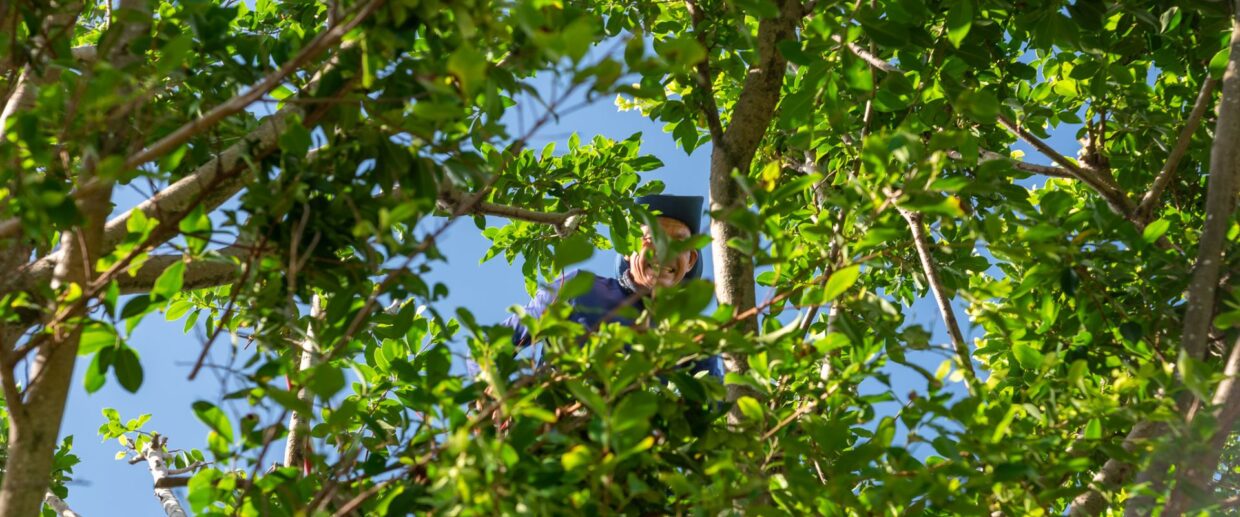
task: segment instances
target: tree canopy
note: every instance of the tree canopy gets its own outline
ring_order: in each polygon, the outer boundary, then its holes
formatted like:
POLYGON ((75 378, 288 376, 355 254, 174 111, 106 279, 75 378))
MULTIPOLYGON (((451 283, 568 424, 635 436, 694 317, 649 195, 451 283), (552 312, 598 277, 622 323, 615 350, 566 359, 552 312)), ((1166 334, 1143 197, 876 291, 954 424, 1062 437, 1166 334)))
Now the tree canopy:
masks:
MULTIPOLYGON (((58 437, 64 415, 74 367, 84 369, 87 392, 113 382, 134 393, 162 389, 142 382, 146 362, 127 340, 147 317, 182 321, 208 335, 190 378, 198 375, 211 348, 231 347, 237 359, 228 378, 242 388, 191 408, 211 433, 204 443, 158 433, 143 415, 106 414, 99 432, 131 461, 149 464, 157 497, 169 515, 602 514, 1081 514, 1221 511, 1240 505, 1235 435, 1240 408, 1240 230, 1235 211, 1240 165, 1240 30, 1232 2, 1163 0, 683 0, 401 0, 108 0, 0 3, 0 282, 0 359, 5 454, 0 515, 29 515, 72 508, 72 440, 58 437), (450 286, 428 280, 444 256, 437 242, 447 232, 481 232, 494 244, 485 258, 519 259, 530 292, 601 249, 632 250, 651 214, 632 200, 664 188, 642 176, 663 164, 641 150, 641 140, 572 135, 564 148, 531 149, 530 137, 579 101, 610 102, 661 123, 687 153, 709 144, 710 239, 713 272, 680 288, 656 291, 635 326, 573 324, 566 303, 521 318, 547 349, 539 365, 515 355, 510 331, 443 302, 450 286), (907 322, 912 302, 929 297, 939 309, 945 340, 907 322), (726 378, 691 376, 683 364, 716 352, 725 358, 726 378), (891 365, 917 377, 920 389, 904 394, 891 389, 891 365), (119 188, 148 192, 138 205, 114 207, 119 188), (1054 149, 1046 139, 1067 132, 1080 141, 1077 150, 1054 149), (479 362, 476 376, 451 367, 459 350, 479 362), (937 370, 909 357, 929 351, 943 359, 937 370), (517 102, 540 108, 514 123, 517 102), (564 89, 539 89, 534 78, 554 78, 564 89), (241 419, 222 409, 228 404, 254 408, 241 419), (1039 156, 1012 151, 1020 141, 1039 156)), ((562 300, 584 291, 587 275, 560 286, 562 300)))

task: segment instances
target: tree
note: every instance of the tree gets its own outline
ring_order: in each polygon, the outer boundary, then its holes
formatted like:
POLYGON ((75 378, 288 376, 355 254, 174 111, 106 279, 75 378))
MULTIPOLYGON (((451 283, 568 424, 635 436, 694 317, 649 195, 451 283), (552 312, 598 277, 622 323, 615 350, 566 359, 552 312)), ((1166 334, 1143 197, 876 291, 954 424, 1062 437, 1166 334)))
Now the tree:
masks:
MULTIPOLYGON (((211 434, 203 447, 177 452, 138 415, 109 414, 100 432, 153 471, 156 493, 170 516, 183 508, 169 487, 184 483, 194 514, 693 512, 1017 514, 1220 510, 1234 505, 1236 374, 1240 369, 1236 191, 1240 183, 1237 7, 1224 2, 1094 2, 744 0, 439 2, 424 0, 182 2, 128 1, 0 6, 4 33, 0 168, 0 280, 0 370, 7 436, 0 515, 70 511, 71 439, 57 443, 73 366, 82 359, 88 391, 110 382, 141 391, 144 365, 126 339, 151 312, 207 331, 195 376, 212 347, 235 346, 232 399, 255 409, 237 421, 210 400, 192 406, 211 434), (639 327, 581 328, 562 305, 522 319, 546 345, 543 364, 519 360, 505 331, 440 302, 449 287, 426 282, 441 254, 435 239, 470 217, 494 244, 487 257, 521 258, 530 289, 601 249, 630 250, 647 213, 631 199, 661 187, 640 177, 662 163, 640 151, 640 139, 570 138, 565 152, 527 149, 531 134, 568 109, 577 97, 605 99, 664 123, 687 153, 710 142, 713 278, 655 294, 639 327), (906 320, 911 304, 928 296, 942 314, 946 344, 906 320), (687 375, 680 365, 714 352, 727 359, 725 382, 687 375), (149 186, 148 199, 109 219, 117 187, 149 186), (477 377, 452 373, 453 347, 465 347, 482 369, 477 377), (543 106, 532 124, 514 124, 504 115, 523 101, 543 106), (892 374, 924 378, 925 389, 896 394, 892 374), (1074 159, 1047 142, 1066 133, 1081 141, 1074 159), (566 85, 553 95, 531 86, 535 74, 566 85), (487 229, 487 214, 511 220, 487 229)), ((560 288, 564 299, 588 286, 580 275, 560 288)))

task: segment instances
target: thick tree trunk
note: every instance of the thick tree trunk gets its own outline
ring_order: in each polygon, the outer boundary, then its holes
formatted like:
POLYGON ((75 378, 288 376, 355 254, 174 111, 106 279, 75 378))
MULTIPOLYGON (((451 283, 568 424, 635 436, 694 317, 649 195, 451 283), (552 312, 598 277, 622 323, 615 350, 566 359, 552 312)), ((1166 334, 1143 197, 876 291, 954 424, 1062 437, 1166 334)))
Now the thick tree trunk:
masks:
MULTIPOLYGON (((51 317, 61 322, 50 327, 51 339, 38 349, 31 367, 30 380, 22 401, 11 412, 8 461, 3 483, 0 487, 0 515, 26 516, 38 514, 49 485, 54 453, 57 443, 81 335, 78 314, 58 314, 62 309, 56 304, 50 304, 51 317)), ((98 187, 84 190, 77 203, 85 223, 62 233, 61 248, 64 260, 56 264, 52 277, 53 287, 59 290, 73 284, 86 288, 94 278, 94 264, 102 241, 105 218, 111 210, 112 183, 104 181, 98 187)), ((128 45, 132 38, 145 30, 142 23, 135 29, 133 21, 117 20, 104 36, 112 44, 107 57, 122 65, 130 60, 128 45)), ((59 13, 49 20, 48 25, 64 24, 75 18, 80 4, 73 3, 70 10, 59 13)), ((85 186, 93 181, 93 162, 85 159, 76 184, 85 186)), ((145 0, 123 0, 117 8, 145 12, 145 0)))
POLYGON ((1166 515, 1179 515, 1190 509, 1197 498, 1204 497, 1209 498, 1212 493, 1211 483, 1227 440, 1234 431, 1240 412, 1240 352, 1240 338, 1233 346, 1224 368, 1224 379, 1217 387, 1211 403, 1214 410, 1213 414, 1217 427, 1200 452, 1189 456, 1177 466, 1177 479, 1176 488, 1169 497, 1166 507, 1166 515))
MULTIPOLYGON (((718 303, 732 306, 737 314, 752 310, 756 306, 753 257, 747 251, 728 246, 733 239, 756 239, 728 222, 729 214, 748 209, 748 204, 732 174, 747 174, 754 155, 773 117, 779 101, 787 66, 786 60, 776 47, 779 41, 796 39, 795 30, 802 15, 802 8, 799 0, 785 0, 781 5, 779 17, 762 20, 759 26, 757 40, 758 61, 752 65, 733 111, 727 130, 713 144, 709 185, 710 189, 710 209, 716 215, 711 220, 712 253, 718 303)), ((728 372, 743 372, 748 369, 744 354, 729 353, 724 355, 725 366, 728 372)), ((758 316, 751 314, 738 327, 747 332, 756 332, 758 316)), ((730 384, 728 395, 730 402, 746 394, 747 388, 730 384)), ((728 418, 734 421, 740 416, 735 408, 728 418)), ((718 117, 718 113, 707 113, 708 117, 718 117)))
MULTIPOLYGON (((1217 288, 1227 242, 1227 231, 1236 206, 1236 190, 1240 180, 1240 19, 1233 19, 1233 31, 1230 44, 1231 54, 1224 76, 1211 156, 1205 208, 1205 222, 1199 242, 1198 253, 1186 295, 1186 308, 1181 339, 1182 352, 1196 359, 1204 359, 1215 313, 1217 288)), ((1175 515, 1187 508, 1189 493, 1208 493, 1210 478, 1217 466, 1221 445, 1204 444, 1204 452, 1184 456, 1176 463, 1180 481, 1168 499, 1168 514, 1175 515)), ((1154 462, 1142 475, 1142 480, 1155 487, 1165 486, 1167 470, 1162 462, 1154 462)), ((1133 498, 1125 509, 1127 515, 1149 515, 1154 502, 1149 498, 1133 498)), ((1223 434, 1231 430, 1229 422, 1223 434)))

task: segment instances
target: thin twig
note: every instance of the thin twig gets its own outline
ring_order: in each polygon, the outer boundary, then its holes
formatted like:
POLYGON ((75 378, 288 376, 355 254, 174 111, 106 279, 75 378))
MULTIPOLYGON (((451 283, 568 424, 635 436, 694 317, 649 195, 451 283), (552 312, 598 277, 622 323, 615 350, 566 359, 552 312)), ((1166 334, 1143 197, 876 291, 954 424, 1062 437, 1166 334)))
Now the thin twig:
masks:
POLYGON ((1199 127, 1212 98, 1213 89, 1218 82, 1214 77, 1209 77, 1202 83, 1200 91, 1192 109, 1165 164, 1148 191, 1140 201, 1135 211, 1139 219, 1147 221, 1152 217, 1155 207, 1159 200, 1160 195, 1173 180, 1180 161, 1186 153, 1191 143, 1192 137, 1199 127))
POLYGON ((976 394, 978 380, 972 362, 971 353, 955 316, 954 310, 938 275, 937 268, 933 260, 929 237, 926 234, 921 214, 902 208, 897 209, 908 223, 912 234, 915 246, 921 261, 924 274, 937 304, 956 352, 957 358, 967 382, 970 392, 976 394))

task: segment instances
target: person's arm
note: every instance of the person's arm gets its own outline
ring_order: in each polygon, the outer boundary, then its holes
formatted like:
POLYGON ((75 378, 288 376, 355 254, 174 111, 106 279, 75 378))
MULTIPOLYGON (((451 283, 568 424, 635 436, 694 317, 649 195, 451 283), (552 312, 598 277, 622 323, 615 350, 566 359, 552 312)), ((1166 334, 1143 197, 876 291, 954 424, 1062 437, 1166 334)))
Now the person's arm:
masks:
MULTIPOLYGON (((533 298, 524 306, 524 312, 535 317, 540 317, 557 298, 559 289, 565 278, 561 278, 556 284, 540 288, 533 298)), ((531 336, 528 328, 522 324, 520 315, 512 314, 501 324, 513 329, 512 341, 515 348, 519 350, 531 344, 531 336)))
MULTIPOLYGON (((580 272, 575 270, 564 274, 553 283, 540 287, 536 294, 524 307, 524 312, 535 317, 539 317, 554 303, 558 300, 560 292, 566 282, 576 276, 580 272)), ((501 324, 513 329, 513 343, 515 348, 519 350, 532 344, 530 332, 521 322, 520 315, 512 314, 501 324)))

